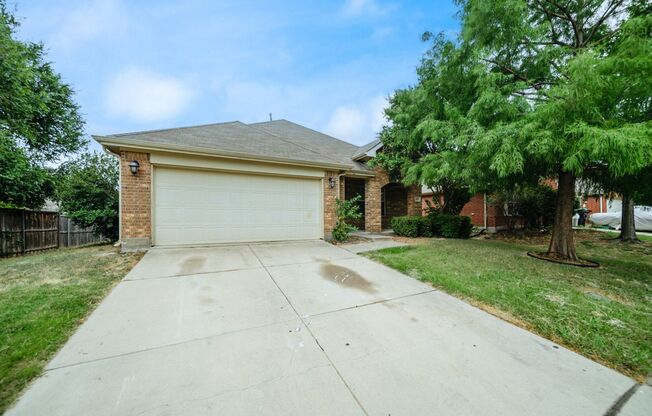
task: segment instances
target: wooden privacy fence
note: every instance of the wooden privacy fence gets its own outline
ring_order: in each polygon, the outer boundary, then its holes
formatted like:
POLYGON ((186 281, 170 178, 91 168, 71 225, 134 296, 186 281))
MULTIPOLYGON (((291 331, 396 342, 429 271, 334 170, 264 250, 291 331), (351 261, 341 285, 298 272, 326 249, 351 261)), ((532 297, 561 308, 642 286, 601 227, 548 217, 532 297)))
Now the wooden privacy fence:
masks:
POLYGON ((81 245, 105 241, 104 237, 95 235, 90 228, 83 228, 74 223, 71 219, 56 212, 21 210, 23 209, 0 209, 0 256, 18 255, 40 250, 81 245))

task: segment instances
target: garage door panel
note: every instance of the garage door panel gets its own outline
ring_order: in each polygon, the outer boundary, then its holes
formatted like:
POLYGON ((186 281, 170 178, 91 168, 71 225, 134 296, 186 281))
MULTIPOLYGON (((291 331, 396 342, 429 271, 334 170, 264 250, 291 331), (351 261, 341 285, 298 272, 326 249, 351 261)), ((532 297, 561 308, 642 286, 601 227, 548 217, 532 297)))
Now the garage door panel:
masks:
POLYGON ((207 244, 213 243, 321 238, 323 226, 321 222, 321 184, 318 180, 177 169, 156 167, 154 173, 154 244, 159 245, 207 244))

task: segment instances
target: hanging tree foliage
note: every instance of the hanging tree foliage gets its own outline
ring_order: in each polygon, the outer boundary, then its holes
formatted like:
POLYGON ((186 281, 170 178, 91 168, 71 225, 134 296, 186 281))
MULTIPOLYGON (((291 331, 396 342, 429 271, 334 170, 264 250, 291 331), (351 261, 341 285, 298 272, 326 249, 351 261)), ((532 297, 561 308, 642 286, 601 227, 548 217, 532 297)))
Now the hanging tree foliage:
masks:
POLYGON ((386 111, 386 115, 391 124, 383 128, 380 136, 383 143, 383 152, 376 157, 374 163, 402 176, 406 184, 424 185, 432 190, 434 208, 444 213, 458 214, 471 197, 471 191, 465 159, 468 154, 469 137, 475 136, 476 123, 466 116, 476 97, 475 74, 469 51, 461 49, 453 42, 445 40, 442 35, 434 36, 427 32, 424 36, 425 41, 432 40, 432 47, 424 57, 417 71, 419 78, 417 85, 395 92, 386 111))
POLYGON ((50 171, 44 168, 45 163, 55 161, 61 156, 75 152, 84 146, 83 123, 77 104, 73 101, 73 89, 63 81, 46 60, 43 44, 20 41, 16 36, 17 21, 7 9, 4 0, 0 0, 0 206, 39 208, 52 192, 52 179, 50 171))
POLYGON ((471 112, 479 119, 492 117, 497 108, 528 108, 524 115, 511 121, 497 123, 476 135, 475 159, 489 160, 489 169, 504 178, 533 169, 540 177, 557 178, 558 190, 553 232, 547 256, 577 261, 573 239, 571 219, 577 178, 589 175, 598 169, 613 178, 634 175, 652 163, 652 143, 649 118, 633 119, 624 116, 633 102, 643 102, 649 114, 649 95, 645 96, 644 88, 632 88, 623 95, 623 82, 649 82, 630 70, 631 76, 623 75, 618 54, 626 54, 635 67, 649 65, 649 55, 645 55, 646 46, 637 46, 650 17, 630 18, 623 0, 552 1, 542 0, 468 0, 459 2, 462 7, 463 40, 478 52, 488 71, 479 82, 481 90, 471 112), (610 48, 611 42, 619 42, 620 47, 610 48))

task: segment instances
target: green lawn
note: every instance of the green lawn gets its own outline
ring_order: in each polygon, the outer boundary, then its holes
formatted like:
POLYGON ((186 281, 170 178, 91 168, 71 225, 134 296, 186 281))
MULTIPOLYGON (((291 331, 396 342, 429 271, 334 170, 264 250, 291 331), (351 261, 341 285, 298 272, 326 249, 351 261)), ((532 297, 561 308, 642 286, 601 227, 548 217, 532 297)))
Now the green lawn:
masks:
POLYGON ((80 323, 108 292, 135 264, 141 256, 136 254, 118 254, 113 246, 98 246, 55 250, 21 257, 0 259, 0 413, 3 413, 28 382, 40 374, 45 364, 69 337, 80 323))
POLYGON ((623 245, 595 232, 577 232, 578 239, 577 248, 580 256, 601 263, 601 268, 582 268, 543 261, 525 256, 527 250, 545 250, 544 238, 526 241, 507 241, 478 239, 466 240, 433 240, 424 245, 394 248, 368 253, 369 257, 422 280, 431 282, 436 287, 479 306, 495 314, 640 380, 645 379, 652 371, 652 244, 623 245))
MULTIPOLYGON (((640 240, 644 242, 648 242, 652 243, 652 236, 646 235, 639 233, 637 233, 637 238, 640 240)), ((606 234, 611 238, 615 238, 619 236, 621 232, 617 231, 601 231, 606 234)))

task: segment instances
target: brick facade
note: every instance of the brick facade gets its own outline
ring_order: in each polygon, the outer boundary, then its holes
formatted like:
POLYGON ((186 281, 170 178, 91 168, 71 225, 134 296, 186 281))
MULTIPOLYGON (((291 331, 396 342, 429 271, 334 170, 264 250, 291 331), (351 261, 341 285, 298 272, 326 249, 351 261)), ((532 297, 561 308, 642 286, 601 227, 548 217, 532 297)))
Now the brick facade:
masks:
MULTIPOLYGON (((502 229, 509 228, 510 222, 521 221, 516 217, 505 217, 502 208, 491 203, 491 201, 487 201, 486 212, 486 225, 489 231, 492 232, 502 229)), ((474 226, 481 227, 485 227, 484 208, 485 197, 483 193, 477 193, 465 204, 459 215, 470 217, 474 226)), ((422 207, 423 215, 427 214, 428 210, 428 202, 432 202, 433 195, 424 195, 422 199, 422 207)))
POLYGON ((608 198, 600 195, 594 195, 592 196, 581 196, 581 206, 585 206, 583 205, 586 204, 586 208, 590 210, 592 213, 601 213, 608 212, 607 206, 608 202, 608 198))
POLYGON ((338 172, 328 171, 325 174, 323 181, 323 207, 324 211, 323 215, 324 223, 324 235, 325 239, 332 239, 332 231, 334 228, 337 220, 336 215, 336 200, 343 191, 345 185, 338 183, 343 181, 338 179, 338 172), (336 182, 334 189, 330 187, 329 178, 333 178, 336 182))
POLYGON ((419 186, 407 186, 407 215, 414 216, 421 215, 421 203, 422 205, 421 191, 419 186))
MULTIPOLYGON (((367 180, 365 191, 365 230, 369 232, 381 232, 384 226, 386 229, 389 225, 389 220, 390 216, 383 221, 381 210, 381 191, 384 186, 392 182, 387 172, 379 168, 375 168, 375 176, 367 180)), ((415 186, 409 186, 404 188, 406 189, 406 203, 405 208, 408 215, 420 215, 421 211, 421 197, 419 188, 415 186)), ((396 209, 403 209, 400 204, 395 206, 396 209)), ((397 210, 394 214, 398 213, 397 210)))
POLYGON ((365 196, 365 230, 368 232, 379 232, 382 230, 381 207, 381 188, 389 182, 389 175, 384 171, 377 168, 376 171, 376 175, 366 181, 365 196))
POLYGON ((140 249, 149 247, 151 242, 151 166, 148 153, 123 152, 120 155, 121 181, 121 233, 120 237, 123 249, 128 250, 140 249), (136 175, 131 174, 129 164, 134 160, 138 161, 140 166, 136 175))
MULTIPOLYGON (((148 153, 124 152, 120 152, 121 179, 121 240, 123 250, 134 250, 148 248, 151 244, 152 236, 151 221, 151 183, 152 169, 148 153), (129 164, 135 159, 140 165, 137 175, 130 173, 129 164)), ((390 182, 388 175, 383 170, 377 169, 375 176, 366 180, 365 187, 365 231, 380 232, 383 226, 381 216, 381 189, 390 182)), ((327 171, 324 176, 323 183, 323 211, 324 235, 326 239, 330 239, 337 220, 336 215, 336 200, 345 196, 345 180, 336 171, 327 171), (334 188, 330 187, 329 177, 336 181, 334 188)), ((407 215, 418 215, 421 205, 419 192, 417 187, 406 187, 407 200, 400 202, 401 206, 407 207, 407 215)))

